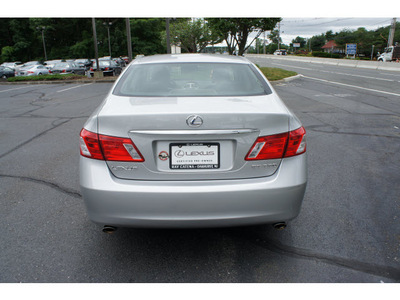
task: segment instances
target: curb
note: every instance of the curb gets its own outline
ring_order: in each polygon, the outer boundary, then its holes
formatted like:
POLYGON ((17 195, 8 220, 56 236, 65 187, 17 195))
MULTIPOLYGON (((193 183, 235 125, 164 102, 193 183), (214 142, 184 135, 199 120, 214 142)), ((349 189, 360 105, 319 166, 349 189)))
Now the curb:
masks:
POLYGON ((297 75, 296 75, 289 77, 279 80, 273 81, 269 81, 272 85, 288 82, 301 78, 304 75, 299 74, 297 75))

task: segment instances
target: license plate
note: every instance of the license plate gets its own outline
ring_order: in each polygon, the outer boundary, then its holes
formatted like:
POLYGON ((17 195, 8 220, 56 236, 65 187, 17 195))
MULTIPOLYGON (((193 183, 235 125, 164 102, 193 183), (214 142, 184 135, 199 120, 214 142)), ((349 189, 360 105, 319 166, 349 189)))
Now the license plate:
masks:
POLYGON ((220 147, 219 143, 171 143, 170 146, 170 169, 218 169, 220 166, 219 147, 220 147))

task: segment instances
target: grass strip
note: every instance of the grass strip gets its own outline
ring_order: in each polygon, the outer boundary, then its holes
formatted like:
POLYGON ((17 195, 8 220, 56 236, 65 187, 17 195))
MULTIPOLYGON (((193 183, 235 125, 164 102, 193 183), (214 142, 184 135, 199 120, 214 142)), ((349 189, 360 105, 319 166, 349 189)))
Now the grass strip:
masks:
POLYGON ((297 73, 293 71, 290 71, 278 68, 262 67, 260 67, 260 69, 265 76, 266 76, 269 81, 272 81, 281 80, 285 78, 297 75, 297 73))

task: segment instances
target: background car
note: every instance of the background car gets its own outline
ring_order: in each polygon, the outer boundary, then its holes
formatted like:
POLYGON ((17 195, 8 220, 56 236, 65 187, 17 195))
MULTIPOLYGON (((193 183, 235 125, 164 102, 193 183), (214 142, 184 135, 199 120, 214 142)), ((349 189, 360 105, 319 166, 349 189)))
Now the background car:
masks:
POLYGON ((29 66, 38 65, 42 65, 42 62, 38 61, 31 61, 27 62, 19 66, 19 68, 24 68, 29 66))
POLYGON ((87 59, 75 59, 77 60, 73 61, 81 67, 86 69, 85 70, 91 69, 90 68, 92 64, 91 60, 87 59))
POLYGON ((283 49, 279 50, 276 50, 274 53, 274 55, 287 55, 287 51, 283 49))
POLYGON ((80 134, 80 186, 89 217, 92 221, 104 225, 103 231, 112 232, 117 227, 211 227, 250 225, 272 223, 275 228, 285 228, 285 222, 294 218, 299 214, 307 182, 306 132, 300 121, 286 106, 276 93, 263 74, 254 64, 242 57, 184 54, 149 56, 132 62, 118 79, 98 109, 86 122, 80 134))
POLYGON ((8 67, 14 70, 20 67, 21 66, 21 62, 6 62, 2 64, 1 65, 1 66, 6 67, 8 67))
POLYGON ((57 59, 59 60, 53 60, 45 61, 44 64, 46 67, 46 68, 51 69, 55 66, 54 65, 61 62, 61 59, 57 59))
MULTIPOLYGON (((115 63, 114 61, 110 60, 101 60, 99 59, 100 70, 103 71, 103 75, 106 76, 117 76, 122 73, 122 68, 115 63)), ((97 71, 97 67, 96 62, 93 62, 93 66, 90 69, 90 75, 93 76, 93 72, 96 71, 97 71)))
POLYGON ((12 68, 3 66, 0 66, 0 78, 5 79, 10 78, 8 77, 13 77, 15 76, 15 72, 12 68))
POLYGON ((51 71, 52 74, 59 74, 63 75, 66 74, 71 74, 84 75, 85 73, 85 67, 82 67, 77 64, 78 63, 72 62, 61 62, 56 64, 55 64, 51 71))
POLYGON ((41 75, 45 75, 49 74, 49 69, 48 69, 43 65, 38 65, 34 64, 36 65, 29 65, 21 68, 16 72, 16 76, 28 76, 41 75))
POLYGON ((122 68, 126 67, 126 63, 125 60, 124 60, 121 58, 113 58, 112 60, 119 66, 122 68))
POLYGON ((125 56, 126 57, 122 57, 123 60, 125 61, 126 65, 129 63, 129 58, 125 56))

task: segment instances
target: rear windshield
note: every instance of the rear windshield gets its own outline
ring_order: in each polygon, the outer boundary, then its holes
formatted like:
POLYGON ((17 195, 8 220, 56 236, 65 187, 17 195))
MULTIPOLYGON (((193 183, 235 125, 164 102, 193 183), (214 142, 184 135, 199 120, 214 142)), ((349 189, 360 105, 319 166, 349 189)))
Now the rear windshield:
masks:
POLYGON ((123 96, 175 97, 192 96, 246 96, 271 94, 271 91, 262 77, 255 71, 251 65, 243 64, 217 63, 165 63, 161 64, 146 64, 132 65, 127 71, 118 83, 112 94, 123 96))

